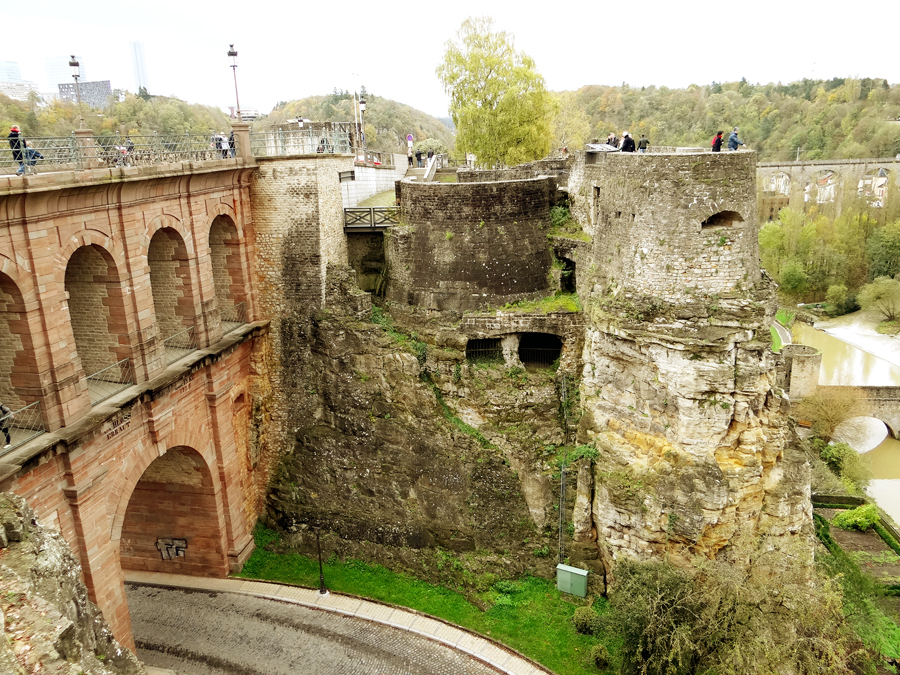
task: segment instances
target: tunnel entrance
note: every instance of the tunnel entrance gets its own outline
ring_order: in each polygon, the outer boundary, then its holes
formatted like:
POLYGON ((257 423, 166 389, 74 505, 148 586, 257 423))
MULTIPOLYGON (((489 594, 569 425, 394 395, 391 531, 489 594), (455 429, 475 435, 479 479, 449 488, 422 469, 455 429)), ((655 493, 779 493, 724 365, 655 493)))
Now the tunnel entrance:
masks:
POLYGON ((500 338, 493 338, 489 339, 469 339, 466 346, 466 360, 472 363, 496 363, 503 362, 503 354, 500 338))
POLYGON ((520 361, 526 366, 550 367, 560 358, 563 342, 557 335, 543 333, 523 333, 520 340, 518 354, 520 361))

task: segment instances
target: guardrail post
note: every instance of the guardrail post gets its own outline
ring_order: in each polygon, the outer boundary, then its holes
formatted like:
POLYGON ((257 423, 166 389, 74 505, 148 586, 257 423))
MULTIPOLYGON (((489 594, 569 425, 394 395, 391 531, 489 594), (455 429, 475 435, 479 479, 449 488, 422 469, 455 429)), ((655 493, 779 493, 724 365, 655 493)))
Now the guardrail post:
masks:
POLYGON ((254 158, 250 144, 250 124, 247 122, 235 122, 231 124, 235 135, 235 139, 237 144, 236 155, 240 157, 246 162, 253 162, 254 158))
POLYGON ((98 160, 92 129, 76 129, 74 132, 76 140, 76 148, 77 164, 79 169, 96 168, 101 166, 98 160))

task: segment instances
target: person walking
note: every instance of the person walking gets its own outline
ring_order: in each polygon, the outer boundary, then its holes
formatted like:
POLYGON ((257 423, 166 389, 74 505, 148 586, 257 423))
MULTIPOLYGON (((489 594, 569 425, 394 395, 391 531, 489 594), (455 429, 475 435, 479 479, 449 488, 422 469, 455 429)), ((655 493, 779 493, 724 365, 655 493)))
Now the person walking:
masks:
POLYGON ((640 153, 646 153, 647 148, 650 144, 648 139, 646 137, 643 133, 637 143, 637 148, 640 153))
POLYGON ((16 172, 16 176, 22 176, 26 171, 25 156, 26 144, 24 136, 20 134, 20 129, 18 125, 13 125, 8 136, 9 145, 13 156, 13 160, 19 164, 19 168, 16 172))
POLYGON ((417 165, 417 169, 422 167, 422 154, 421 150, 416 150, 415 155, 417 165))
POLYGON ((624 131, 623 135, 621 151, 624 152, 628 152, 632 153, 635 152, 635 142, 633 138, 628 131, 624 131))
POLYGON ((229 145, 230 158, 235 158, 236 153, 235 146, 235 140, 233 128, 230 133, 228 141, 229 145))
POLYGON ((723 139, 723 134, 724 132, 720 130, 716 134, 712 141, 712 152, 720 152, 722 147, 723 139))
POLYGON ((613 147, 618 148, 619 140, 616 136, 614 132, 610 132, 606 141, 607 144, 613 147))
POLYGON ((10 433, 11 419, 14 417, 13 412, 9 407, 0 402, 0 428, 5 438, 5 442, 4 449, 9 449, 11 446, 11 437, 10 433))
POLYGON ((407 156, 408 160, 408 166, 411 167, 413 166, 413 155, 412 148, 408 148, 407 156))
POLYGON ((739 145, 744 146, 745 144, 738 138, 739 127, 734 127, 733 131, 730 135, 728 143, 728 148, 732 151, 736 151, 739 145))

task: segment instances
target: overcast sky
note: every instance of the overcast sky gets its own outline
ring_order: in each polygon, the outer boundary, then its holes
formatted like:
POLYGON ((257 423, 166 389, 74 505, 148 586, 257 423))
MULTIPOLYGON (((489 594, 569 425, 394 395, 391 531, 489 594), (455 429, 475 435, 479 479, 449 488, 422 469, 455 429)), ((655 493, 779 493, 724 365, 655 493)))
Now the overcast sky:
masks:
POLYGON ((850 7, 788 0, 778 3, 730 3, 704 1, 620 3, 574 0, 541 3, 506 0, 394 1, 361 1, 271 3, 224 0, 206 4, 192 0, 131 3, 95 0, 18 2, 15 11, 7 12, 0 61, 18 61, 24 79, 38 81, 46 92, 45 56, 82 55, 90 80, 111 80, 112 87, 135 91, 129 42, 143 42, 150 92, 225 108, 234 103, 234 86, 227 53, 230 42, 239 50, 238 84, 241 106, 267 112, 279 101, 329 93, 336 87, 353 91, 364 85, 370 93, 400 101, 436 116, 446 116, 448 99, 434 73, 448 40, 452 39, 467 16, 492 15, 498 28, 514 34, 516 48, 532 56, 551 90, 575 89, 588 84, 662 85, 675 87, 746 78, 751 82, 787 82, 803 78, 882 77, 893 83, 900 83, 900 61, 892 45, 900 13, 900 2, 877 2, 871 10, 840 19, 840 12, 850 7))

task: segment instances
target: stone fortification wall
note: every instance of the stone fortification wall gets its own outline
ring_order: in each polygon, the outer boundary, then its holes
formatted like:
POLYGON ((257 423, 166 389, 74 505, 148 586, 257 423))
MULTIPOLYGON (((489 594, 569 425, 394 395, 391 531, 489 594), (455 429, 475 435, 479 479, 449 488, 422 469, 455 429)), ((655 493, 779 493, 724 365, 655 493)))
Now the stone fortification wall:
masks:
POLYGON ((553 178, 543 178, 497 183, 450 184, 398 182, 403 226, 393 228, 385 244, 388 269, 387 299, 406 304, 416 304, 424 308, 469 310, 537 297, 546 292, 551 261, 543 228, 547 227, 553 178))
POLYGON ((579 215, 588 217, 594 240, 593 261, 598 271, 597 281, 605 286, 620 285, 637 294, 678 301, 694 293, 724 293, 751 286, 760 280, 758 252, 755 176, 755 154, 750 152, 726 153, 704 153, 690 154, 652 154, 610 153, 593 155, 594 164, 580 164, 575 200, 579 202, 579 215))
POLYGON ((457 182, 464 183, 497 181, 520 180, 542 176, 565 176, 568 172, 569 159, 545 159, 505 169, 489 170, 475 170, 464 168, 457 171, 457 182))

